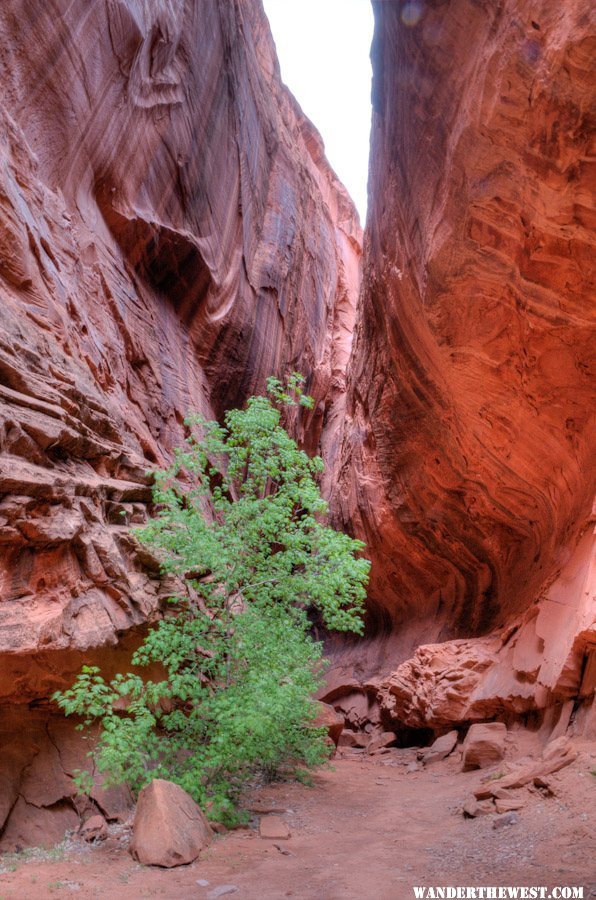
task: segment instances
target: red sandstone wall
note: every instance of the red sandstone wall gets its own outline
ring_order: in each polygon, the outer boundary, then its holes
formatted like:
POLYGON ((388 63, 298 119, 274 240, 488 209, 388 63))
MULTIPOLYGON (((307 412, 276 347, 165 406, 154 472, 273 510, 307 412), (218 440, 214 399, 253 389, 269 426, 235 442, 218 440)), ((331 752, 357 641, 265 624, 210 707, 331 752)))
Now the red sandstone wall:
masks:
MULTIPOLYGON (((180 441, 188 408, 215 415, 262 386, 266 375, 301 368, 318 403, 312 419, 294 424, 310 449, 322 448, 328 466, 325 484, 338 520, 366 539, 373 564, 370 640, 343 645, 330 678, 330 696, 366 691, 363 716, 380 709, 403 725, 436 727, 539 710, 547 723, 564 722, 580 699, 576 722, 587 730, 596 677, 593 542, 589 524, 594 484, 594 306, 590 198, 591 7, 585 0, 562 5, 531 0, 426 0, 417 22, 404 23, 402 2, 376 2, 370 207, 364 285, 351 355, 360 261, 360 232, 352 205, 324 159, 319 137, 280 83, 274 50, 259 0, 144 2, 140 0, 7 0, 0 7, 0 581, 0 702, 20 702, 0 715, 0 827, 4 846, 54 840, 77 820, 71 774, 84 760, 68 729, 47 718, 47 697, 88 658, 114 668, 130 651, 138 628, 155 615, 168 584, 158 584, 156 564, 130 537, 130 525, 144 521, 149 491, 145 472, 180 441)), ((97 791, 92 803, 115 817, 127 799, 97 791)))
MULTIPOLYGON (((593 155, 593 7, 584 0, 564 4, 514 0, 499 3, 420 2, 418 21, 407 20, 401 3, 375 2, 373 113, 369 209, 364 258, 364 279, 348 381, 347 422, 336 508, 339 517, 367 541, 373 561, 371 590, 376 641, 339 653, 330 688, 375 675, 382 679, 422 643, 434 645, 400 668, 382 696, 393 715, 409 724, 437 724, 437 706, 443 723, 544 706, 578 694, 585 669, 594 665, 596 611, 591 514, 595 480, 596 316, 594 281, 593 155), (493 632, 487 643, 469 642, 455 651, 437 642, 493 632)), ((593 681, 581 688, 584 697, 593 695, 593 681)))
POLYGON ((317 447, 326 410, 341 393, 359 279, 361 233, 354 206, 325 160, 319 136, 280 81, 273 42, 259 0, 144 2, 140 0, 7 0, 0 5, 0 631, 0 702, 21 704, 14 713, 0 713, 3 750, 0 829, 14 803, 15 814, 4 834, 4 846, 38 841, 40 821, 46 842, 70 822, 74 757, 65 743, 61 756, 43 722, 46 698, 89 658, 115 667, 135 636, 130 632, 154 616, 168 585, 158 583, 156 563, 130 536, 130 526, 144 521, 149 493, 146 469, 162 462, 183 436, 183 418, 191 408, 215 416, 264 386, 266 376, 301 369, 318 404, 307 426, 311 445, 317 447), (36 790, 33 759, 46 759, 47 789, 36 790), (26 704, 31 700, 40 711, 31 719, 26 704))

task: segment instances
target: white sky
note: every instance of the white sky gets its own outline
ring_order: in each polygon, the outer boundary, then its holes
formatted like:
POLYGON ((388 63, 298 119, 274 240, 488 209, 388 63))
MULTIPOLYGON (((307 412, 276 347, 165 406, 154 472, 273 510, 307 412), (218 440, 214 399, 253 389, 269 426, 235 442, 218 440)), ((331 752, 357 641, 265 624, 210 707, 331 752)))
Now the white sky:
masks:
POLYGON ((280 63, 282 78, 323 137, 327 157, 356 204, 363 224, 366 216, 368 162, 371 112, 370 96, 372 75, 369 54, 373 30, 373 14, 370 0, 264 0, 264 7, 270 23, 280 63))

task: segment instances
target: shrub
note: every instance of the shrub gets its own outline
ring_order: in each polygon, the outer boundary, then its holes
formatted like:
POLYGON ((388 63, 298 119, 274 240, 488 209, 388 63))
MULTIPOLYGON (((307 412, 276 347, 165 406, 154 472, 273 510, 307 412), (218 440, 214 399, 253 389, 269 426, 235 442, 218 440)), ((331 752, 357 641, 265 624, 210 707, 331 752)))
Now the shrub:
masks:
POLYGON ((276 378, 268 381, 268 396, 251 397, 244 409, 227 412, 224 426, 194 416, 186 421, 192 433, 169 469, 156 473, 154 495, 159 512, 137 536, 162 554, 164 570, 186 578, 189 596, 173 598, 174 610, 149 633, 131 661, 135 667, 162 666, 163 677, 156 681, 135 671, 117 676, 107 684, 98 668, 84 667, 71 689, 53 695, 65 713, 83 715, 86 726, 96 718, 102 725, 95 753, 96 766, 113 783, 127 782, 136 791, 156 776, 176 781, 219 821, 234 821, 241 790, 258 773, 272 776, 284 768, 313 767, 329 756, 323 729, 314 729, 315 705, 312 700, 323 674, 321 645, 312 638, 308 614, 313 609, 328 629, 361 633, 363 605, 370 563, 357 555, 364 545, 324 524, 327 506, 315 481, 324 467, 319 457, 309 458, 281 426, 281 410, 293 406, 311 406, 312 401, 302 393, 302 378, 295 373, 284 387, 276 378))

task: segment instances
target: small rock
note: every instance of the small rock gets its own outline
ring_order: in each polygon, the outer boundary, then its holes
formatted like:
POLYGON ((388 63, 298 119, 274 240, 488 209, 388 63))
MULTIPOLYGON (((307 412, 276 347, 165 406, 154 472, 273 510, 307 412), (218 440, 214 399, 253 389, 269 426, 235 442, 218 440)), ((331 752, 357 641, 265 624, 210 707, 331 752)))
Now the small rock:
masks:
POLYGON ((218 822, 211 822, 210 825, 213 831, 218 834, 225 834, 228 832, 228 828, 222 823, 218 822))
POLYGON ((512 811, 500 816, 493 823, 493 828, 498 829, 519 823, 519 817, 518 812, 512 811))
POLYGON ((259 825, 259 833, 261 838, 279 840, 286 840, 290 838, 291 834, 289 826, 284 820, 277 816, 271 815, 261 817, 259 825))
POLYGON ((503 758, 505 750, 505 740, 507 733, 506 725, 498 722, 481 724, 473 724, 469 729, 463 745, 463 771, 478 768, 485 768, 499 761, 503 758))
POLYGON ((78 832, 84 840, 88 842, 94 841, 104 841, 108 836, 108 828, 107 823, 103 816, 99 815, 94 815, 84 822, 78 832))
POLYGON ((546 778, 542 776, 536 776, 533 780, 534 787, 538 789, 543 796, 550 797, 555 797, 555 792, 550 781, 546 778))
POLYGON ((474 799, 470 799, 464 804, 462 812, 465 818, 474 818, 494 812, 494 808, 491 802, 479 802, 474 799))
POLYGON ((480 787, 474 791, 474 795, 475 799, 481 801, 493 798, 495 793, 495 788, 489 784, 480 787))
POLYGON ((208 880, 204 879, 196 879, 196 884, 203 887, 208 886, 210 882, 208 880))
POLYGON ((155 779, 140 792, 133 824, 133 838, 129 849, 133 857, 142 864, 169 867, 188 864, 196 859, 203 848, 207 846, 212 836, 212 832, 201 810, 191 797, 178 785, 162 779, 155 779))
POLYGON ((458 731, 453 730, 437 738, 430 747, 425 750, 422 755, 422 760, 425 765, 428 765, 445 758, 453 751, 457 743, 458 737, 458 731))
POLYGON ((419 771, 421 767, 415 762, 411 762, 406 765, 405 770, 407 773, 411 773, 419 771))
POLYGON ((507 813, 521 809, 525 806, 525 801, 522 799, 495 799, 495 805, 497 813, 507 813))
POLYGON ((225 895, 236 893, 240 890, 236 885, 229 885, 221 885, 211 890, 207 895, 207 900, 214 900, 225 895))
POLYGON ((370 741, 370 736, 364 732, 356 732, 344 729, 339 737, 338 744, 339 747, 354 748, 366 748, 370 741))
POLYGON ((283 855, 286 856, 292 856, 295 855, 285 848, 284 848, 277 844, 272 845, 283 855))

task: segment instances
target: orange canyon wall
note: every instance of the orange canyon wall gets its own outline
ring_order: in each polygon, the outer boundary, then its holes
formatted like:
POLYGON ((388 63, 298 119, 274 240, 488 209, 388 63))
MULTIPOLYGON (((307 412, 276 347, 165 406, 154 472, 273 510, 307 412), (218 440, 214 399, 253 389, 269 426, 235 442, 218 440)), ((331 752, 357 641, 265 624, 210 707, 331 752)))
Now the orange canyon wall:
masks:
POLYGON ((183 419, 190 409, 215 416, 263 387, 266 377, 300 368, 318 404, 307 420, 293 424, 315 449, 327 410, 342 395, 359 280, 361 232, 354 206, 325 160, 320 137, 282 84, 268 25, 259 0, 192 2, 165 0, 8 0, 0 6, 0 654, 0 834, 9 815, 2 847, 53 840, 75 819, 71 773, 83 761, 60 723, 47 722, 48 697, 89 659, 114 668, 129 654, 139 627, 154 617, 172 585, 158 581, 156 563, 130 536, 130 526, 144 521, 150 494, 146 470, 164 461, 184 436, 183 419))
POLYGON ((337 517, 367 541, 373 562, 370 644, 338 651, 330 682, 331 696, 362 685, 392 719, 416 727, 552 709, 594 695, 596 660, 596 589, 594 557, 596 303, 594 269, 594 10, 590 2, 429 0, 412 4, 376 2, 369 213, 364 248, 364 275, 347 386, 347 414, 338 489, 333 498, 337 517))
MULTIPOLYGON (((300 368, 317 403, 313 414, 293 425, 309 450, 321 450, 328 465, 324 484, 337 522, 366 539, 373 565, 367 639, 330 645, 329 698, 399 725, 437 730, 483 718, 533 717, 548 726, 594 729, 595 633, 592 503, 594 491, 594 313, 589 102, 593 23, 588 0, 561 4, 516 0, 436 0, 376 3, 370 205, 360 302, 361 233, 352 203, 325 160, 320 137, 280 82, 275 52, 259 0, 98 0, 7 0, 0 7, 0 210, 0 781, 0 847, 53 841, 75 824, 82 809, 70 777, 84 759, 70 729, 49 714, 48 697, 86 661, 100 659, 109 670, 121 664, 171 588, 130 534, 130 526, 145 521, 149 496, 147 469, 164 461, 183 435, 183 417, 190 408, 214 416, 262 387, 267 376, 300 368)), ((116 817, 127 798, 96 788, 91 804, 116 817)))

